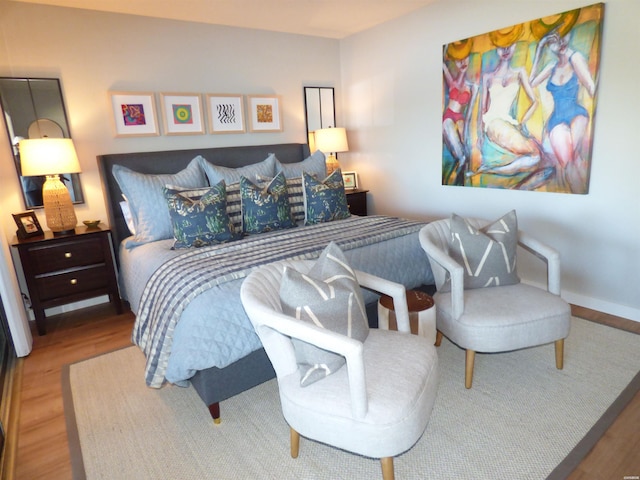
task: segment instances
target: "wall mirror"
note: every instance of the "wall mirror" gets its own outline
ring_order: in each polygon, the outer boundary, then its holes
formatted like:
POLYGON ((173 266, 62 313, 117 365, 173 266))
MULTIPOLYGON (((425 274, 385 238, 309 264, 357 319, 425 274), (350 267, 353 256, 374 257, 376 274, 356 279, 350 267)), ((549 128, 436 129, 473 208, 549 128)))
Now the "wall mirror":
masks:
MULTIPOLYGON (((46 177, 22 177, 21 172, 18 142, 22 139, 50 137, 51 138, 71 138, 59 80, 43 78, 16 78, 0 77, 0 103, 2 107, 6 128, 23 194, 25 205, 27 209, 42 207, 42 186, 46 177)), ((73 174, 61 174, 60 178, 69 190, 73 203, 84 203, 79 174, 73 174)))
POLYGON ((336 127, 335 112, 334 87, 304 87, 305 109, 308 140, 311 152, 315 151, 315 144, 313 134, 317 129, 333 127, 336 127))

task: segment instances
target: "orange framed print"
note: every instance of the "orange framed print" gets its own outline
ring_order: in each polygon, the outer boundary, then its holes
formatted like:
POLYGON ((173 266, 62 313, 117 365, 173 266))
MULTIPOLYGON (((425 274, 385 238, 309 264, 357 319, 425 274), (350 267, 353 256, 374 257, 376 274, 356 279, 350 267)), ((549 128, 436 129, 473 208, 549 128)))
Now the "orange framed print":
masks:
POLYGON ((249 123, 251 132, 281 132, 283 129, 281 114, 281 100, 280 96, 274 95, 248 95, 249 123))

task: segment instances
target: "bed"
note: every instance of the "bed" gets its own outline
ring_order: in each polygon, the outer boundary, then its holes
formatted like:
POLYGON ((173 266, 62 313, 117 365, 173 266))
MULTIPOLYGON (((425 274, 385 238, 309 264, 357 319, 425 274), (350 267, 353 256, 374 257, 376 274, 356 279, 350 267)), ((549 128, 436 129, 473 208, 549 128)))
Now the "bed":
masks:
MULTIPOLYGON (((311 156, 305 144, 270 145, 99 155, 98 161, 117 260, 121 293, 137 317, 132 338, 148 356, 144 379, 150 387, 160 387, 167 382, 183 386, 191 384, 208 407, 214 420, 220 420, 220 402, 274 377, 274 371, 241 305, 239 291, 242 281, 251 270, 262 264, 289 258, 316 258, 330 241, 336 241, 355 268, 402 283, 409 289, 434 282, 427 258, 419 244, 418 233, 422 223, 382 216, 359 217, 347 214, 342 218, 321 219, 312 225, 304 225, 305 209, 302 199, 302 172, 324 171, 324 156, 318 151, 311 156), (158 234, 158 224, 166 224, 166 200, 157 196, 158 182, 170 184, 184 182, 183 188, 210 187, 223 178, 232 240, 197 248, 171 248, 178 245, 175 235, 158 234), (241 192, 236 181, 246 175, 260 179, 285 177, 293 228, 272 228, 241 236, 233 233, 243 228, 239 217, 241 192), (129 226, 122 207, 135 210, 133 226, 129 226), (152 219, 147 226, 145 214, 152 219)), ((367 292, 365 298, 372 306, 378 299, 374 293, 367 292)), ((245 229, 252 227, 245 216, 245 229)))

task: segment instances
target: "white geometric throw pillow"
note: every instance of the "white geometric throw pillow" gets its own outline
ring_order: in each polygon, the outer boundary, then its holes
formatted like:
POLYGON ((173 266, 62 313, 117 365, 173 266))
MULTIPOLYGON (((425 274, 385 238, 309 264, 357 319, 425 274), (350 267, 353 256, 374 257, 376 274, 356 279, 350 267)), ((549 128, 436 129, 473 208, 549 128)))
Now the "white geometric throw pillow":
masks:
MULTIPOLYGON (((302 321, 311 323, 363 342, 368 337, 369 329, 363 297, 353 269, 349 266, 343 253, 335 243, 331 241, 307 275, 286 267, 280 289, 280 297, 283 313, 302 321)), ((299 340, 293 339, 296 357, 301 377, 301 386, 307 386, 335 372, 345 364, 344 357, 299 340)))

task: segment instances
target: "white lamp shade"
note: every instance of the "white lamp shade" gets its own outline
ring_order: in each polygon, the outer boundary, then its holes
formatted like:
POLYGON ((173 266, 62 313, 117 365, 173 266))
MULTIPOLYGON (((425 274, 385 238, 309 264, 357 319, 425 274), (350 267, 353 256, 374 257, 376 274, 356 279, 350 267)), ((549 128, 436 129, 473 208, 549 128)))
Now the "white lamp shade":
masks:
POLYGON ((346 129, 344 128, 327 128, 323 129, 315 130, 315 144, 316 148, 324 153, 334 152, 332 153, 343 152, 347 152, 349 149, 347 140, 346 129))
POLYGON ((67 173, 77 173, 81 172, 80 166, 74 145, 71 139, 65 138, 43 138, 39 139, 26 139, 19 142, 20 161, 22 176, 30 176, 51 175, 67 173))

